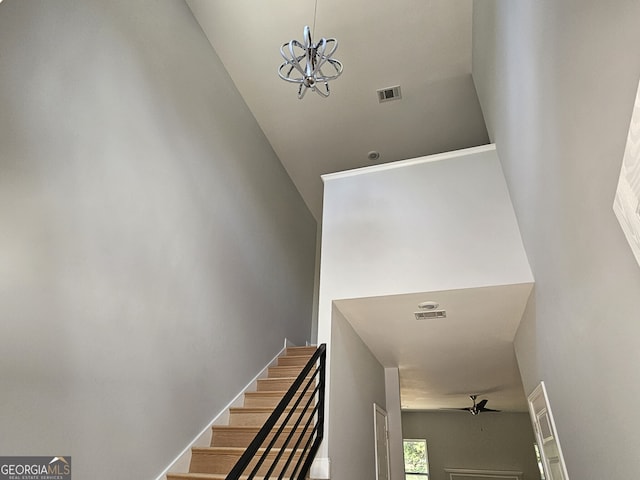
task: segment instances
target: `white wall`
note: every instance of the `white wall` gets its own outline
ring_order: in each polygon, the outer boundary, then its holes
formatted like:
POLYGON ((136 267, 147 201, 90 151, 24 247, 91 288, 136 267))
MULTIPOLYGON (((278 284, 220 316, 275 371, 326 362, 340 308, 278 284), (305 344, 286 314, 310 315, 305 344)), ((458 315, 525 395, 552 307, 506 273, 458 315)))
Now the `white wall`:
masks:
POLYGON ((516 339, 516 351, 527 394, 541 380, 545 380, 569 474, 573 479, 612 478, 635 478, 640 470, 640 434, 637 401, 640 396, 638 376, 640 325, 640 270, 612 210, 615 193, 640 70, 640 3, 631 1, 555 0, 488 1, 474 1, 474 32, 473 73, 489 131, 500 156, 531 266, 537 283, 516 339))
POLYGON ((330 376, 332 380, 332 385, 328 407, 331 441, 328 447, 329 458, 331 462, 330 473, 332 479, 345 479, 362 480, 375 479, 375 442, 373 404, 376 403, 384 409, 386 405, 385 390, 385 370, 372 354, 337 308, 335 308, 331 341, 332 359, 330 376))
POLYGON ((528 413, 503 412, 499 414, 483 414, 476 416, 463 412, 414 412, 406 411, 402 413, 403 434, 405 439, 426 439, 431 480, 449 480, 443 469, 450 468, 521 471, 526 480, 534 480, 540 478, 535 456, 534 447, 535 439, 528 413))
POLYGON ((404 460, 402 431, 401 402, 399 372, 399 368, 385 368, 386 409, 388 418, 389 438, 390 480, 404 480, 404 460))
POLYGON ((202 428, 281 347, 285 336, 299 344, 310 337, 316 224, 187 7, 182 1, 5 1, 0 5, 0 339, 0 451, 4 455, 72 455, 75 478, 154 478, 202 428))
MULTIPOLYGON (((532 278, 500 165, 493 146, 484 146, 466 150, 324 176, 325 188, 318 318, 318 340, 329 343, 328 360, 330 368, 329 391, 334 389, 334 373, 341 374, 340 366, 335 367, 332 349, 333 302, 339 300, 451 289, 457 289, 532 282, 532 278)), ((330 427, 327 433, 327 444, 333 443, 334 433, 330 427)), ((348 402, 339 406, 344 409, 351 408, 348 402)), ((326 446, 319 456, 327 455, 326 446)), ((332 392, 328 401, 333 402, 334 397, 332 392)))
MULTIPOLYGON (((493 146, 480 147, 329 175, 323 177, 325 185, 320 296, 336 299, 355 298, 531 282, 531 275, 501 167, 493 146)), ((320 309, 326 313, 328 306, 321 301, 320 309)))

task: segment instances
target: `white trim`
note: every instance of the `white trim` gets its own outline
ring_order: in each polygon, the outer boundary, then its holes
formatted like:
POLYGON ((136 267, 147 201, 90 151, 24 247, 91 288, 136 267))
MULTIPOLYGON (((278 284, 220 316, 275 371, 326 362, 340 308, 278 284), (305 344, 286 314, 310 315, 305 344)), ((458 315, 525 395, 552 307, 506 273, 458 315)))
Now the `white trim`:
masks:
POLYGON ((564 480, 570 480, 567 471, 554 418, 552 413, 546 388, 544 381, 541 381, 539 385, 528 395, 528 404, 530 416, 534 429, 534 434, 536 438, 546 477, 553 479, 552 475, 548 470, 548 466, 547 462, 552 462, 559 464, 560 472, 564 480), (543 445, 555 439, 558 457, 548 458, 543 445), (549 428, 550 432, 542 432, 539 423, 539 419, 544 415, 546 423, 545 427, 549 428), (534 404, 538 398, 542 398, 545 406, 537 413, 534 404), (543 436, 545 433, 549 435, 543 436))
POLYGON ((338 172, 321 175, 323 182, 330 180, 349 177, 366 173, 370 173, 394 169, 414 165, 439 161, 480 153, 497 150, 495 144, 488 144, 475 147, 447 152, 426 156, 392 162, 364 167, 338 172))
POLYGON ((386 478, 390 480, 390 463, 389 440, 388 415, 386 411, 376 403, 373 403, 374 423, 374 443, 376 480, 380 480, 379 475, 379 460, 380 454, 378 450, 378 412, 384 418, 385 440, 387 474, 386 478))
POLYGON ((311 479, 326 480, 330 479, 330 459, 325 457, 322 458, 316 457, 313 461, 311 466, 309 475, 311 479))
POLYGON ((523 472, 517 471, 482 470, 478 469, 467 469, 445 468, 445 472, 449 474, 448 480, 453 480, 465 478, 476 478, 480 477, 487 478, 491 478, 497 480, 523 480, 523 472))
POLYGON ((245 392, 255 390, 257 380, 266 377, 268 368, 276 364, 279 356, 283 354, 288 346, 293 346, 295 345, 286 338, 284 340, 284 346, 260 372, 244 387, 238 395, 231 400, 183 450, 162 472, 155 480, 163 480, 167 473, 184 473, 188 470, 191 458, 191 450, 193 446, 207 446, 211 444, 212 425, 228 424, 229 408, 243 405, 243 396, 245 392))

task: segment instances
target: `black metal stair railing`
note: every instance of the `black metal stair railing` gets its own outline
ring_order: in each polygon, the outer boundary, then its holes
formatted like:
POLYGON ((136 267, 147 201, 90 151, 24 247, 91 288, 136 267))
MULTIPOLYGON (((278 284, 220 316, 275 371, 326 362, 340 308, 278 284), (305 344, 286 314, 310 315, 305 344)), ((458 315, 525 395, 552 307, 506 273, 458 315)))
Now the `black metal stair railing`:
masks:
POLYGON ((255 437, 227 476, 226 480, 252 479, 260 472, 260 477, 266 479, 272 478, 301 480, 305 479, 323 438, 324 424, 324 409, 326 345, 322 344, 318 348, 255 437), (285 434, 286 427, 291 427, 290 432, 285 434), (278 442, 282 442, 279 447, 273 448, 278 442))

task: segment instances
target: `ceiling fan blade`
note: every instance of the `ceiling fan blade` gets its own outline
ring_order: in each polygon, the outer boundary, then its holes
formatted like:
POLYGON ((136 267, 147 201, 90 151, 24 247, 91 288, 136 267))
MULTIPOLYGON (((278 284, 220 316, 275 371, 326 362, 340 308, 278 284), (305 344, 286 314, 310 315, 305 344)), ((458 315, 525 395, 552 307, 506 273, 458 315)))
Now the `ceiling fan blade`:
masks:
POLYGON ((501 412, 501 410, 498 410, 486 408, 482 408, 478 410, 482 412, 501 412))
POLYGON ((478 402, 477 406, 480 410, 484 409, 486 404, 489 401, 486 399, 484 399, 479 402, 478 402))

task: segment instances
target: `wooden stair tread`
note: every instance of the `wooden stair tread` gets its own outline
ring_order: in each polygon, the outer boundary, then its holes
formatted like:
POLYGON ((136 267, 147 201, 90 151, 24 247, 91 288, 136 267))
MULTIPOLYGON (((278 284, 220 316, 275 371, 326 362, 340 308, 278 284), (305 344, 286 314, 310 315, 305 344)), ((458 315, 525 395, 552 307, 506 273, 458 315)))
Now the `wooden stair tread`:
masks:
MULTIPOLYGON (((254 426, 232 425, 215 425, 211 428, 218 431, 230 431, 247 432, 258 431, 263 427, 259 426, 254 426)), ((292 426, 285 426, 283 431, 288 431, 292 430, 292 426)))
MULTIPOLYGON (((295 378, 299 376, 302 371, 304 367, 303 365, 292 366, 284 365, 277 365, 279 366, 268 367, 268 378, 285 378, 288 376, 295 378), (282 375, 282 377, 275 377, 278 375, 282 375)), ((307 377, 314 375, 315 371, 313 368, 307 373, 307 377)))
POLYGON ((278 397, 283 397, 287 392, 288 391, 280 390, 274 390, 272 391, 252 391, 246 392, 245 391, 244 396, 259 396, 278 397))
MULTIPOLYGON (((170 480, 226 480, 227 474, 205 473, 167 473, 167 479, 170 480)), ((264 480, 264 476, 255 476, 251 478, 254 480, 264 480)), ((243 479, 247 479, 250 477, 247 475, 241 475, 240 478, 243 479)))
MULTIPOLYGON (((246 392, 244 395, 244 407, 270 407, 275 408, 280 402, 287 392, 277 389, 275 390, 263 390, 255 392, 246 392)), ((316 393, 310 389, 302 396, 303 400, 302 406, 316 393)), ((294 401, 299 398, 299 394, 295 394, 294 401)))
MULTIPOLYGON (((246 448, 242 447, 219 447, 203 446, 195 447, 196 446, 192 447, 192 453, 227 454, 231 455, 236 454, 243 454, 246 448)), ((277 447, 272 447, 269 453, 272 454, 272 453, 276 454, 282 450, 281 448, 277 447)), ((266 450, 266 448, 259 448, 257 453, 264 453, 266 450)), ((292 452, 295 450, 291 448, 285 448, 284 451, 287 452, 292 452)))
MULTIPOLYGON (((210 473, 167 473, 167 479, 170 480, 212 480, 225 480, 228 474, 210 473)), ((264 476, 254 476, 252 480, 264 480, 264 476)), ((240 478, 243 479, 247 479, 250 477, 247 475, 241 475, 240 478)))
MULTIPOLYGON (((283 390, 262 390, 264 391, 259 391, 245 392, 244 394, 245 398, 249 397, 258 398, 266 398, 264 397, 273 398, 282 398, 288 392, 283 390)), ((308 397, 312 395, 312 390, 310 390, 305 393, 304 397, 308 397)), ((297 396, 293 398, 298 398, 297 396)))
MULTIPOLYGON (((275 407, 230 407, 229 410, 230 414, 237 413, 241 414, 260 413, 269 413, 274 411, 275 407)), ((294 409, 290 408, 287 408, 283 411, 288 412, 294 409)), ((303 406, 295 409, 295 410, 303 410, 303 406)), ((312 408, 312 406, 309 407, 312 408)))
MULTIPOLYGON (((214 480, 225 480, 227 475, 223 474, 218 474, 196 473, 167 473, 166 476, 168 480, 176 479, 174 480, 187 479, 185 480, 191 479, 214 480)), ((253 477, 257 480, 259 477, 253 477)))
POLYGON ((287 356, 282 356, 278 358, 277 365, 280 366, 295 366, 304 367, 308 363, 312 356, 313 355, 291 355, 287 356))
POLYGON ((259 382, 264 381, 271 381, 275 382, 284 380, 295 381, 295 379, 298 377, 296 376, 292 376, 288 377, 271 377, 258 379, 259 382))
POLYGON ((278 378, 265 378, 257 380, 257 391, 279 391, 284 389, 288 389, 295 381, 297 377, 282 377, 278 378))
POLYGON ((306 355, 311 356, 317 351, 318 347, 316 346, 300 346, 296 347, 287 347, 285 352, 285 356, 294 356, 292 355, 302 356, 306 355))

